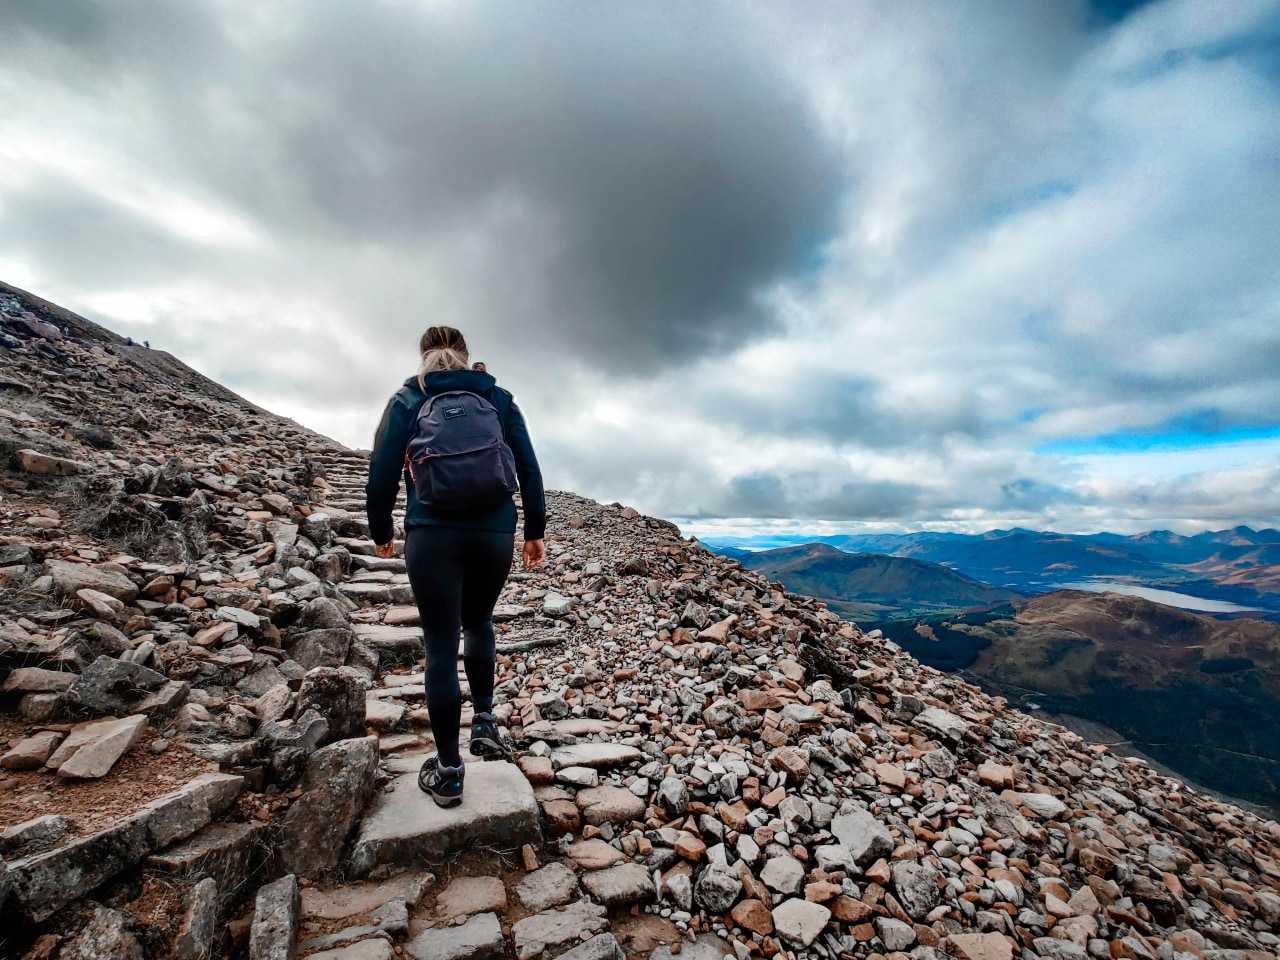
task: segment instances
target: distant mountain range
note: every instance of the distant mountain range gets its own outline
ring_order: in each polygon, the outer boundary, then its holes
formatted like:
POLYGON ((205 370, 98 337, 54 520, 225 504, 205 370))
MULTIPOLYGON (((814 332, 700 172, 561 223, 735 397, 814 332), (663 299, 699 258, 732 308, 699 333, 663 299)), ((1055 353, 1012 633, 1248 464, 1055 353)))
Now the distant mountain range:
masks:
POLYGON ((1280 625, 1251 619, 1218 620, 1135 597, 1074 591, 1060 591, 1014 601, 987 611, 871 624, 920 660, 941 669, 965 671, 985 686, 1022 705, 1102 722, 1128 739, 1142 752, 1209 787, 1275 807, 1280 805, 1280 625))
POLYGON ((882 554, 940 564, 971 578, 1022 593, 1044 592, 1091 578, 1110 578, 1273 611, 1280 610, 1280 530, 1240 527, 1186 536, 1163 530, 1134 535, 1103 533, 1080 535, 1017 528, 976 534, 927 533, 741 538, 715 538, 707 542, 715 550, 738 556, 744 547, 788 547, 800 543, 819 543, 849 552, 882 554))
POLYGON ((942 565, 920 560, 870 553, 852 554, 820 542, 762 551, 722 550, 750 568, 784 584, 790 591, 824 599, 832 609, 854 620, 912 616, 998 604, 1020 596, 1013 591, 981 582, 942 565))

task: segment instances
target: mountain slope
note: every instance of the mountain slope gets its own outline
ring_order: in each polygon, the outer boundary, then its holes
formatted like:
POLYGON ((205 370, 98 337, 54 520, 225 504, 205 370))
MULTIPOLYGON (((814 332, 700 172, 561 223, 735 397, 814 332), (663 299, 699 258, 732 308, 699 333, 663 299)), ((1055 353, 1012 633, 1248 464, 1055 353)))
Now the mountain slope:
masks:
POLYGON ((511 574, 499 607, 496 715, 517 748, 516 762, 468 763, 464 805, 442 816, 416 786, 417 771, 434 744, 422 701, 421 634, 401 558, 375 557, 361 513, 364 457, 254 407, 145 349, 84 333, 32 299, 0 298, 0 379, 5 385, 0 485, 0 823, 0 956, 87 958, 358 956, 574 958, 767 957, 985 960, 1173 957, 1188 951, 1209 960, 1259 960, 1275 950, 1280 910, 1280 825, 1187 788, 1176 779, 1020 712, 955 676, 940 673, 836 616, 820 602, 783 594, 759 574, 684 539, 671 523, 553 491, 547 566, 511 574))
POLYGON ((1209 786, 1263 803, 1280 806, 1280 625, 1248 619, 1220 620, 1129 596, 1058 590, 982 614, 927 619, 914 624, 880 623, 886 634, 923 661, 949 669, 962 669, 1018 699, 1104 723, 1134 740, 1145 752, 1209 786))
POLYGON ((852 554, 821 543, 808 544, 740 554, 735 558, 744 565, 784 584, 788 590, 822 599, 832 607, 857 619, 876 619, 883 616, 910 616, 932 611, 983 606, 1010 600, 1019 594, 982 583, 946 567, 922 561, 879 554, 852 554))

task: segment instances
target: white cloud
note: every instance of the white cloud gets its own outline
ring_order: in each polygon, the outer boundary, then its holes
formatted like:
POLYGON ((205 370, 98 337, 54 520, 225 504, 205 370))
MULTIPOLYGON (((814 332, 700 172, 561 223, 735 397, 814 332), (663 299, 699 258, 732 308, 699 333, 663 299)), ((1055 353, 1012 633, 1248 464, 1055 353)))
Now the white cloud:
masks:
POLYGON ((561 6, 562 16, 532 16, 522 4, 383 6, 357 16, 325 3, 251 15, 217 3, 189 5, 162 23, 140 5, 9 11, 0 92, 10 106, 0 118, 0 275, 174 353, 255 400, 359 447, 367 444, 386 397, 413 368, 416 333, 429 322, 454 322, 527 411, 549 483, 710 526, 801 524, 810 529, 1027 526, 1193 529, 1237 520, 1280 523, 1280 453, 1270 441, 1171 453, 1055 455, 1054 441, 1197 422, 1223 428, 1280 425, 1280 283, 1272 248, 1280 226, 1280 89, 1274 49, 1280 3, 1247 1, 1223 7, 1164 0, 1105 25, 1085 5, 707 4, 677 13, 561 6))

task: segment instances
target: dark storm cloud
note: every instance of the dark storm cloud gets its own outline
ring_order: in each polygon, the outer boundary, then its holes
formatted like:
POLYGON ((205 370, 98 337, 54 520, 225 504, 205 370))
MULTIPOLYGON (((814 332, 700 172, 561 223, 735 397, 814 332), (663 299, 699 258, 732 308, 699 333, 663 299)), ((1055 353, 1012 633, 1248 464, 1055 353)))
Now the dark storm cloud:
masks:
POLYGON ((1174 430, 1204 410, 1203 431, 1266 428, 1280 422, 1280 299, 1273 238, 1280 232, 1280 95, 1273 58, 1278 1, 1018 4, 857 2, 742 3, 426 2, 0 2, 0 275, 183 358, 258 402, 353 444, 366 443, 388 394, 414 369, 416 337, 427 323, 454 323, 526 410, 550 484, 670 516, 832 519, 981 526, 1194 524, 1232 509, 1250 518, 1276 514, 1275 441, 1248 448, 1113 458, 1065 453, 1082 439, 1174 430))
MULTIPOLYGON (((325 249, 340 244, 365 258, 382 253, 411 271, 413 249, 480 246, 463 281, 479 290, 452 295, 469 325, 493 332, 516 324, 534 352, 552 332, 584 362, 628 374, 730 347, 777 327, 773 313, 760 308, 759 293, 806 264, 835 231, 844 187, 837 156, 796 87, 778 72, 775 58, 722 6, 497 3, 413 8, 400 4, 299 3, 250 12, 235 22, 213 22, 200 7, 113 4, 107 16, 98 5, 56 5, 24 20, 27 53, 108 91, 139 91, 129 104, 156 159, 267 225, 274 239, 295 246, 297 257, 328 260, 325 249), (521 260, 538 263, 536 281, 521 287, 521 260)), ((374 337, 404 338, 399 325, 382 323, 367 331, 374 337)), ((364 282, 360 262, 351 262, 352 284, 364 282)))

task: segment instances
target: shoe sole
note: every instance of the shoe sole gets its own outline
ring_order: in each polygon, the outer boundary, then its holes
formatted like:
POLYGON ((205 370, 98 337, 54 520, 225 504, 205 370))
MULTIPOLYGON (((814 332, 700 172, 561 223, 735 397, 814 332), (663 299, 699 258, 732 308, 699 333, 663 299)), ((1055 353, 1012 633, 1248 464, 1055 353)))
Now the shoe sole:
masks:
POLYGON ((510 753, 504 746, 488 738, 473 738, 469 745, 469 751, 472 755, 485 760, 502 759, 510 759, 510 753))
POLYGON ((457 806, 462 803, 462 796, 451 797, 443 796, 430 791, 430 795, 437 806, 443 808, 449 808, 457 806))

